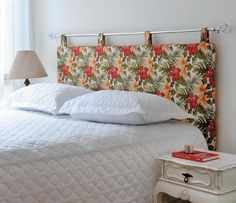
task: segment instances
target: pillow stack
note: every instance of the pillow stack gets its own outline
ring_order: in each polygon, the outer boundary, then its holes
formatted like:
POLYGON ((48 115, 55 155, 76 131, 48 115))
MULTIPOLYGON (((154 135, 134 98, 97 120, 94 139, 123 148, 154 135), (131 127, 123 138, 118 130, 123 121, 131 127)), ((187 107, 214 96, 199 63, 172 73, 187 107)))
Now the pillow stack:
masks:
POLYGON ((25 110, 38 111, 55 115, 64 114, 68 114, 75 120, 83 120, 106 123, 124 124, 135 125, 140 125, 156 123, 167 121, 171 119, 183 119, 190 118, 194 119, 195 117, 186 112, 173 102, 162 97, 152 94, 137 92, 132 92, 113 90, 106 90, 95 92, 82 87, 53 83, 41 83, 22 88, 13 93, 4 100, 3 104, 7 106, 25 110))

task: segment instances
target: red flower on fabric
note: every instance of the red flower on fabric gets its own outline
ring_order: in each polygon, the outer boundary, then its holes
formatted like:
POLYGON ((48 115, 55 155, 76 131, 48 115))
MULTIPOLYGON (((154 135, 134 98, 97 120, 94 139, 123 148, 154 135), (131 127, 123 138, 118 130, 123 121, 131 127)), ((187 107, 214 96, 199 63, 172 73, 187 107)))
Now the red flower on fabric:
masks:
POLYGON ((155 54, 155 56, 161 55, 163 51, 162 49, 162 45, 157 45, 153 47, 152 50, 155 54))
POLYGON ((88 65, 87 64, 85 69, 84 72, 85 73, 87 77, 91 77, 92 75, 92 67, 88 65))
POLYGON ((163 93, 158 90, 156 93, 156 95, 163 97, 165 96, 164 93, 163 93))
POLYGON ((211 138, 217 137, 216 136, 216 122, 217 121, 214 120, 210 121, 210 122, 207 128, 206 129, 210 134, 211 138))
POLYGON ((72 50, 72 51, 74 55, 75 56, 79 56, 80 54, 80 47, 74 47, 72 50))
POLYGON ((122 52, 124 53, 124 56, 128 56, 132 54, 132 51, 130 46, 126 46, 122 48, 122 52))
POLYGON ((186 48, 189 52, 190 55, 194 55, 198 54, 198 44, 191 44, 187 45, 187 48, 186 48))
POLYGON ((143 66, 141 66, 138 71, 138 74, 141 80, 146 80, 148 75, 148 68, 143 66))
POLYGON ((212 67, 210 68, 205 72, 204 76, 207 77, 212 85, 215 86, 216 82, 215 81, 215 71, 212 67))
POLYGON ((118 77, 118 68, 113 66, 112 66, 109 71, 109 73, 112 79, 114 79, 118 77))
POLYGON ((196 95, 192 95, 194 94, 190 93, 188 99, 187 98, 186 103, 188 103, 189 104, 191 109, 194 109, 192 108, 196 109, 198 106, 197 99, 198 101, 198 96, 196 95))
POLYGON ((202 39, 205 39, 203 40, 207 39, 208 34, 205 30, 202 34, 202 39))
POLYGON ((69 75, 69 66, 65 65, 63 65, 60 70, 63 74, 65 76, 69 75))
POLYGON ((174 66, 168 74, 168 76, 170 76, 171 77, 173 81, 177 81, 180 80, 180 72, 181 70, 179 68, 175 67, 174 66))
POLYGON ((98 46, 96 49, 98 56, 102 56, 103 54, 103 46, 98 46))

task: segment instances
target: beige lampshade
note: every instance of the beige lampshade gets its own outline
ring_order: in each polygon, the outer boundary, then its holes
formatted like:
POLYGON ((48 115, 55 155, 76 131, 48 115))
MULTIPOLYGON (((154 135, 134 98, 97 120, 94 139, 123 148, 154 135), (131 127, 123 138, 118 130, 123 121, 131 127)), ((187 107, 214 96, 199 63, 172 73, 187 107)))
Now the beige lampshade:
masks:
POLYGON ((9 74, 9 79, 22 79, 37 78, 44 77, 48 76, 48 75, 43 66, 39 58, 35 52, 36 51, 18 51, 16 55, 9 74))

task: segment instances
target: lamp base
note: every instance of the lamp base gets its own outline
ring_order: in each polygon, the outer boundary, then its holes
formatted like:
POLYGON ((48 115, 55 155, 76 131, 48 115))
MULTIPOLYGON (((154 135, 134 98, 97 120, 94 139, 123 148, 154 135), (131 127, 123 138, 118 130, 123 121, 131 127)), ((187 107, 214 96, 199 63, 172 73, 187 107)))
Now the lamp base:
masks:
POLYGON ((24 86, 29 86, 30 84, 30 83, 29 79, 26 79, 24 83, 26 85, 24 86))

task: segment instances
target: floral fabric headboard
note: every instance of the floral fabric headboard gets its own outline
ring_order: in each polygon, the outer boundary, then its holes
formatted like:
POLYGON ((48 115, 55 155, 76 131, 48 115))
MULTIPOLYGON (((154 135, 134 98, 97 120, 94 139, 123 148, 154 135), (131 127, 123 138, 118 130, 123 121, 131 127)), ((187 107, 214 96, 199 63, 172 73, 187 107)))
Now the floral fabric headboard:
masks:
POLYGON ((110 89, 146 92, 159 95, 171 100, 190 113, 196 116, 196 120, 188 120, 186 121, 192 123, 202 131, 210 149, 215 151, 216 143, 216 110, 215 67, 215 45, 209 42, 209 33, 205 27, 201 34, 201 42, 192 44, 152 45, 151 34, 145 31, 145 45, 119 46, 106 46, 104 36, 99 34, 99 46, 83 46, 69 47, 65 36, 61 36, 62 44, 57 50, 58 78, 58 82, 63 83, 83 86, 95 90, 110 89))

